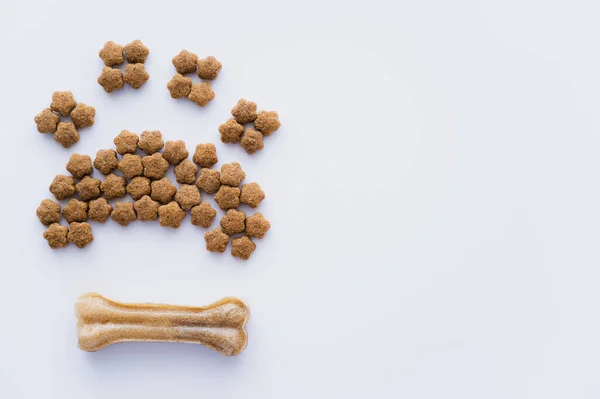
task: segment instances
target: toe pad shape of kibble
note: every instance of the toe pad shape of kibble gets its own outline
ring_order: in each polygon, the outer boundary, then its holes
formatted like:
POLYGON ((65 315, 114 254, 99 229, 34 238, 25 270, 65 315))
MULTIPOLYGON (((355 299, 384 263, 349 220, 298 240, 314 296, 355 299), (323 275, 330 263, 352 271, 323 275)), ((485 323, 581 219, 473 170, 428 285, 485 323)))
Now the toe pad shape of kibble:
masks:
POLYGON ((187 98, 201 107, 205 106, 214 99, 215 94, 209 81, 211 81, 217 78, 223 65, 214 56, 209 56, 203 59, 199 59, 197 55, 186 50, 183 50, 173 58, 172 62, 177 72, 168 83, 167 87, 172 98, 187 98), (192 79, 183 75, 189 73, 197 73, 198 77, 204 80, 198 83, 193 83, 192 79))
POLYGON ((108 93, 121 89, 126 83, 135 89, 141 88, 149 79, 149 75, 146 70, 144 64, 149 53, 149 49, 139 40, 135 40, 124 47, 111 41, 106 42, 104 46, 99 52, 99 56, 103 61, 105 66, 97 80, 98 84, 108 93), (117 68, 112 67, 122 65, 126 60, 128 63, 125 67, 125 72, 117 68))
MULTIPOLYGON (((43 236, 51 248, 62 248, 71 243, 82 249, 93 241, 92 227, 87 221, 105 223, 110 219, 124 227, 136 221, 158 221, 161 226, 177 229, 183 223, 189 211, 192 225, 208 229, 214 222, 218 212, 202 196, 212 194, 217 205, 224 214, 219 222, 219 227, 205 233, 205 245, 207 250, 213 252, 225 252, 230 241, 232 255, 243 260, 249 259, 256 247, 253 239, 262 239, 270 228, 270 224, 259 211, 249 216, 237 208, 242 204, 256 209, 265 198, 265 194, 257 182, 244 183, 247 176, 238 162, 223 164, 220 169, 212 169, 218 162, 215 144, 197 144, 191 159, 183 141, 164 141, 160 131, 145 131, 138 135, 124 129, 114 140, 115 149, 102 149, 97 152, 94 159, 88 155, 73 154, 66 165, 67 175, 58 174, 48 188, 57 201, 68 201, 62 208, 59 202, 48 199, 42 201, 36 212, 41 223, 48 227, 43 236), (165 176, 170 167, 174 167, 174 172, 178 186, 165 176), (95 168, 104 178, 93 177, 95 168), (70 225, 60 226, 61 217, 70 225), (128 193, 133 201, 123 199, 128 193)), ((108 62, 116 62, 119 58, 113 54, 113 58, 107 57, 108 62)), ((68 113, 66 105, 62 111, 68 113)))

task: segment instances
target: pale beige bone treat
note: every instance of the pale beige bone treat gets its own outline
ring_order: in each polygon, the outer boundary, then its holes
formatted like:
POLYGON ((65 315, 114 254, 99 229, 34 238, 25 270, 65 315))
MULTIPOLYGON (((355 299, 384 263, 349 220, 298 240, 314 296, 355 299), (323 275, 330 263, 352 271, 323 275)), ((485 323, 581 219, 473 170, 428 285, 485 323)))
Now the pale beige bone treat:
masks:
POLYGON ((199 78, 203 79, 212 80, 216 79, 223 65, 213 56, 209 56, 205 58, 197 61, 197 71, 199 78))
POLYGON ((241 139, 240 144, 246 151, 250 155, 251 155, 264 148, 263 134, 255 129, 248 128, 244 133, 241 139))
POLYGON ((125 195, 126 189, 126 181, 123 177, 112 174, 107 175, 104 181, 101 183, 100 188, 103 193, 105 198, 109 200, 117 198, 121 198, 125 195))
POLYGON ((152 155, 162 149, 164 145, 161 132, 157 130, 151 131, 143 131, 140 136, 137 145, 142 151, 148 155, 152 155))
POLYGON ((221 137, 221 141, 224 143, 239 143, 241 139, 244 129, 243 125, 240 124, 233 118, 220 125, 218 129, 220 133, 221 137))
POLYGON ((218 158, 216 152, 216 148, 214 144, 210 143, 206 144, 198 144, 196 147, 195 152, 193 156, 193 161, 197 164, 204 168, 209 168, 218 162, 218 158))
POLYGON ((122 155, 128 153, 134 154, 138 148, 137 144, 138 144, 139 139, 138 135, 134 133, 127 130, 122 130, 114 139, 113 141, 116 147, 118 154, 122 155))
POLYGON ((117 156, 116 151, 112 149, 108 149, 106 150, 99 150, 96 154, 93 165, 101 174, 107 175, 111 173, 114 169, 118 167, 119 162, 117 156))
POLYGON ((101 180, 97 179, 90 176, 84 176, 81 181, 77 183, 75 187, 79 198, 83 201, 89 201, 97 198, 101 196, 101 192, 100 188, 101 180))
POLYGON ((182 161, 188 157, 189 153, 186 148, 184 141, 180 140, 176 141, 167 141, 163 152, 163 156, 170 164, 174 165, 178 165, 182 161))
POLYGON ((133 42, 128 44, 124 46, 124 50, 126 58, 129 63, 144 63, 150 51, 140 40, 134 40, 133 42))
POLYGON ((239 186, 246 176, 245 172, 241 168, 240 164, 236 162, 234 162, 227 164, 223 164, 221 168, 221 183, 228 186, 235 187, 239 186))
POLYGON ((258 207, 260 203, 264 200, 266 196, 260 187, 259 183, 254 182, 242 185, 241 189, 240 202, 248 205, 252 208, 258 207))
POLYGON ((178 228, 185 217, 186 213, 184 210, 182 210, 178 203, 173 201, 165 205, 161 205, 158 210, 159 218, 159 222, 161 226, 165 227, 178 228))
POLYGON ((75 179, 71 176, 67 176, 58 174, 55 178, 49 187, 49 191, 54 195, 57 200, 63 200, 72 196, 75 192, 75 179))
POLYGON ((216 252, 221 253, 225 252, 228 243, 230 238, 228 235, 223 232, 221 228, 216 228, 204 234, 206 245, 206 250, 210 252, 216 252))
POLYGON ((87 219, 88 203, 72 198, 62 210, 62 215, 68 223, 77 222, 85 222, 87 219))
POLYGON ((231 209, 226 212, 226 215, 221 218, 220 223, 223 232, 229 236, 240 233, 244 232, 245 226, 246 215, 244 212, 238 211, 234 209, 231 209))
POLYGON ((201 204, 201 197, 199 189, 194 185, 182 184, 179 189, 175 196, 175 201, 180 205, 182 209, 186 211, 197 205, 201 204))
POLYGON ((101 198, 96 199, 89 202, 88 218, 96 222, 101 223, 105 223, 110 216, 113 209, 111 205, 107 201, 105 198, 101 197, 101 198))
POLYGON ((271 226, 269 221, 259 212, 258 212, 247 218, 245 222, 246 228, 246 232, 248 236, 257 238, 262 239, 267 233, 271 226))
POLYGON ((200 189, 204 191, 209 194, 213 194, 217 192, 221 186, 220 177, 220 172, 217 170, 205 168, 201 168, 198 180, 196 182, 196 186, 200 189))
POLYGON ((111 215, 111 219, 116 222, 122 226, 126 226, 137 219, 136 213, 132 202, 117 202, 114 206, 111 215))
POLYGON ((213 100, 215 96, 215 94, 210 83, 206 82, 201 82, 193 84, 190 93, 188 97, 191 101, 197 104, 202 107, 206 106, 209 102, 213 100))
POLYGON ((91 157, 87 155, 75 154, 77 153, 71 155, 67 164, 66 163, 66 168, 75 178, 80 179, 84 176, 91 174, 93 170, 91 157))
POLYGON ((135 154, 125 153, 122 158, 118 165, 118 169, 122 172, 124 177, 127 179, 131 179, 134 177, 142 175, 144 170, 142 159, 140 155, 135 154))
POLYGON ((90 224, 85 222, 80 223, 74 222, 70 224, 69 231, 67 237, 68 241, 74 244, 79 248, 83 248, 92 242, 94 238, 90 224))
POLYGON ((73 108, 77 105, 75 100, 71 91, 58 91, 53 93, 52 98, 52 102, 50 107, 52 111, 57 112, 63 116, 68 116, 73 108))
POLYGON ((199 205, 193 207, 190 212, 191 214, 191 221, 192 225, 199 226, 205 228, 209 228, 217 214, 216 210, 207 202, 204 202, 199 205))
POLYGON ((126 65, 125 70, 124 77, 123 75, 124 82, 130 85, 135 89, 141 88, 143 84, 149 80, 149 75, 145 69, 144 64, 140 63, 126 65))
POLYGON ((181 162, 174 168, 174 172, 177 182, 181 184, 194 184, 196 180, 196 176, 198 168, 194 163, 186 159, 181 162))
POLYGON ((60 204, 49 199, 44 199, 36 210, 36 214, 42 224, 48 226, 54 223, 59 223, 61 216, 61 208, 60 204))
POLYGON ((243 124, 256 121, 257 115, 257 103, 248 101, 242 98, 238 102, 234 107, 231 112, 237 122, 243 125, 243 124))
POLYGON ((151 194, 151 183, 150 179, 146 177, 139 176, 132 179, 129 183, 126 188, 127 193, 129 193, 134 200, 138 200, 144 196, 151 194))
POLYGON ((193 307, 158 304, 128 304, 112 301, 96 293, 88 293, 79 297, 75 305, 75 311, 77 319, 78 345, 80 349, 90 352, 96 351, 114 343, 130 341, 158 341, 201 344, 213 349, 224 355, 233 356, 243 351, 247 344, 247 334, 245 326, 249 318, 249 309, 240 299, 229 297, 204 307, 193 307))
POLYGON ((187 51, 188 50, 183 50, 172 59, 173 66, 174 64, 176 71, 180 74, 191 73, 196 71, 198 59, 197 55, 187 51))
POLYGON ((150 221, 158 219, 158 210, 161 205, 160 203, 151 199, 149 195, 144 195, 143 197, 135 202, 134 207, 137 217, 141 221, 150 221))
POLYGON ((80 136, 78 132, 75 127, 74 123, 70 122, 60 122, 54 135, 54 140, 59 143, 65 148, 69 148, 80 140, 80 136))
POLYGON ((80 128, 89 127, 94 124, 95 108, 87 105, 83 103, 78 103, 75 108, 71 112, 70 117, 76 128, 80 128))
POLYGON ((124 62, 123 51, 124 47, 112 41, 107 41, 104 46, 99 52, 99 56, 103 61, 105 65, 109 67, 122 64, 124 62))
POLYGON ((158 152, 151 155, 142 158, 143 170, 144 176, 153 179, 160 179, 164 177, 166 173, 169 168, 169 161, 165 160, 161 153, 158 152))
POLYGON ((151 184, 151 198, 156 201, 160 202, 161 204, 165 204, 169 203, 177 192, 177 188, 173 184, 167 176, 157 181, 153 181, 151 184))
POLYGON ((257 118, 254 122, 255 129, 256 129, 266 136, 269 136, 280 127, 280 123, 278 119, 278 113, 274 111, 261 111, 257 114, 257 118))
POLYGON ((97 83, 102 86, 107 93, 110 93, 116 90, 123 88, 124 82, 123 72, 119 69, 108 67, 104 67, 101 74, 97 79, 97 83))
POLYGON ((191 90, 192 84, 192 80, 189 78, 182 75, 178 73, 174 75, 167 85, 169 91, 172 98, 183 98, 188 96, 191 90))
POLYGON ((48 228, 43 234, 44 239, 46 239, 50 248, 54 249, 66 247, 68 243, 67 237, 69 230, 66 226, 63 226, 58 223, 52 223, 48 228))
POLYGON ((239 198, 240 194, 240 189, 236 187, 232 187, 224 185, 222 185, 214 197, 215 202, 217 203, 222 210, 226 210, 239 207, 240 202, 239 198))
POLYGON ((60 117, 49 108, 48 107, 35 116, 34 120, 36 124, 39 133, 50 133, 52 134, 56 132, 58 124, 60 121, 60 117))
POLYGON ((232 256, 236 257, 243 260, 248 260, 256 248, 256 244, 247 236, 243 236, 236 238, 232 239, 232 245, 231 252, 232 256))

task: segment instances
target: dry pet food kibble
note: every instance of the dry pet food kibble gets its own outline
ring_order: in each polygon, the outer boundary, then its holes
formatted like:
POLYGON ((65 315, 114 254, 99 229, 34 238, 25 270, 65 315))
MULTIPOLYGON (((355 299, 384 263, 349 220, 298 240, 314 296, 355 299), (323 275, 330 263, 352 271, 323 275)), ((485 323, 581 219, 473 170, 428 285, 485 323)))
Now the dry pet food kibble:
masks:
POLYGON ((111 200, 109 199, 121 198, 125 195, 126 189, 126 181, 123 177, 112 174, 107 175, 105 179, 100 186, 102 192, 103 192, 106 199, 111 200))
POLYGON ((181 184, 194 184, 196 180, 196 176, 198 168, 194 163, 186 159, 177 165, 174 169, 174 173, 176 177, 176 181, 181 184))
POLYGON ((88 217, 91 220, 95 221, 99 223, 105 223, 110 216, 113 209, 111 205, 107 201, 105 198, 99 198, 89 202, 88 217))
POLYGON ((124 47, 111 41, 107 41, 104 46, 99 52, 99 57, 103 60, 105 65, 109 67, 122 64, 124 62, 123 51, 124 47))
POLYGON ((178 73, 178 74, 174 75, 167 85, 169 91, 172 98, 182 98, 187 97, 190 93, 192 85, 192 80, 189 78, 182 75, 178 73))
POLYGON ((80 136, 73 123, 71 122, 60 122, 54 135, 54 140, 59 143, 65 148, 68 148, 79 141, 80 136))
POLYGON ((143 197, 135 202, 134 207, 137 216, 140 221, 147 221, 156 220, 158 217, 158 210, 160 206, 161 206, 159 202, 152 200, 148 195, 144 195, 143 197))
POLYGON ((234 107, 231 112, 235 119, 239 124, 243 124, 256 121, 257 115, 257 103, 248 101, 242 98, 238 102, 234 107))
POLYGON ((178 228, 185 217, 186 213, 180 207, 177 202, 173 201, 165 205, 160 206, 158 210, 159 216, 159 222, 161 226, 174 228, 178 228))
POLYGON ((212 56, 207 57, 197 61, 198 75, 201 79, 213 80, 216 79, 222 66, 222 65, 216 58, 212 56))
POLYGON ((244 133, 242 138, 240 142, 241 145, 246 151, 250 155, 264 148, 263 137, 262 133, 252 128, 248 128, 244 133))
POLYGON ((73 154, 70 158, 66 166, 67 171, 69 171, 75 178, 80 179, 84 176, 92 173, 93 169, 92 164, 91 157, 87 155, 73 154))
POLYGON ((278 113, 273 111, 260 111, 257 116, 256 120, 254 122, 255 129, 256 129, 266 136, 269 136, 280 127, 280 123, 278 119, 278 113))
POLYGON ((198 60, 198 56, 186 50, 182 50, 181 52, 172 59, 172 62, 175 67, 178 74, 182 74, 194 72, 196 71, 197 64, 198 60))
POLYGON ((179 190, 175 196, 175 201, 180 205, 182 209, 186 211, 197 205, 201 204, 201 197, 199 189, 194 185, 182 184, 179 190))
POLYGON ((166 204, 170 202, 176 193, 177 189, 169 179, 170 178, 165 177, 157 181, 153 181, 151 184, 151 198, 156 201, 158 201, 163 204, 166 204))
POLYGON ((80 199, 84 201, 89 201, 96 198, 100 197, 101 193, 100 188, 101 181, 95 178, 88 176, 84 176, 82 180, 76 184, 75 188, 77 192, 80 199))
POLYGON ((240 202, 248 205, 252 208, 257 208, 261 201, 265 199, 265 194, 260 187, 258 183, 254 182, 248 184, 244 184, 241 188, 240 202))
POLYGON ((230 237, 223 232, 221 228, 216 228, 204 234, 205 235, 206 249, 210 252, 217 252, 221 253, 225 252, 230 237))
POLYGON ((149 79, 149 75, 145 69, 144 64, 140 63, 133 64, 128 64, 125 69, 125 73, 123 77, 125 83, 130 84, 133 88, 138 89, 149 79))
POLYGON ((188 98, 195 103, 202 107, 206 106, 209 102, 213 100, 215 96, 215 94, 209 82, 201 82, 199 83, 193 84, 188 98))
POLYGON ((85 222, 82 223, 74 222, 70 224, 69 231, 67 237, 69 242, 75 244, 78 248, 82 248, 86 246, 91 243, 94 239, 92 232, 91 225, 85 222))
POLYGON ((75 100, 71 91, 66 91, 60 92, 58 91, 53 93, 52 97, 51 110, 60 114, 65 117, 69 115, 71 111, 77 104, 75 100))
POLYGON ((96 154, 93 165, 101 174, 107 175, 111 173, 117 167, 119 162, 115 150, 110 149, 106 150, 99 150, 96 154))
POLYGON ((119 170, 122 172, 125 178, 130 179, 137 176, 142 176, 144 169, 141 156, 134 154, 126 153, 121 160, 118 165, 119 170))
POLYGON ((149 54, 149 49, 139 40, 134 40, 133 42, 124 46, 124 51, 126 55, 126 58, 129 63, 145 63, 146 59, 149 54))
POLYGON ((131 202, 117 202, 114 206, 110 218, 122 226, 126 226, 130 223, 136 220, 137 218, 134 208, 134 204, 131 202))
POLYGON ((240 189, 236 187, 233 187, 222 185, 214 197, 215 202, 217 203, 222 210, 226 210, 239 207, 240 202, 239 198, 240 194, 240 189))
POLYGON ((60 221, 61 215, 61 208, 60 204, 48 199, 46 199, 41 202, 40 206, 36 209, 36 214, 42 224, 47 226, 60 221))
POLYGON ((136 152, 139 139, 138 135, 127 130, 122 130, 120 134, 116 136, 113 141, 116 147, 117 152, 121 155, 128 153, 134 154, 136 152))
POLYGON ((209 168, 218 162, 218 158, 216 152, 216 148, 214 144, 197 144, 195 152, 193 156, 193 161, 197 164, 204 168, 209 168))
POLYGON ((83 103, 78 103, 74 109, 72 110, 70 115, 73 122, 76 128, 82 128, 92 126, 94 123, 95 112, 95 108, 87 105, 83 103))
POLYGON ((56 132, 58 124, 60 121, 60 117, 49 108, 47 108, 35 116, 34 120, 37 126, 38 132, 43 133, 49 133, 53 134, 56 132))
POLYGON ((160 179, 164 177, 169 167, 169 162, 163 158, 162 154, 158 153, 154 153, 153 155, 143 157, 142 161, 143 167, 143 172, 144 176, 153 179, 160 179))
POLYGON ((63 200, 71 196, 75 193, 75 179, 71 176, 59 175, 55 177, 53 181, 49 187, 49 191, 55 196, 57 200, 63 200))
POLYGON ((244 133, 244 129, 243 125, 239 124, 235 119, 229 119, 228 121, 220 125, 218 129, 220 133, 221 137, 221 141, 224 143, 236 143, 240 142, 242 134, 244 133))
POLYGON ((232 256, 236 257, 243 260, 248 260, 256 248, 256 246, 248 236, 244 236, 237 238, 232 239, 232 247, 231 252, 232 256))
POLYGON ((251 237, 255 237, 261 239, 264 237, 271 226, 268 220, 265 219, 263 215, 259 211, 253 215, 247 218, 245 223, 246 227, 246 233, 251 237))
POLYGON ((227 211, 226 215, 221 218, 220 223, 223 232, 229 236, 240 233, 244 232, 245 227, 246 213, 232 209, 227 211))
POLYGON ((62 214, 65 219, 68 223, 77 222, 83 222, 87 219, 88 203, 75 199, 71 199, 68 203, 63 209, 62 214))
POLYGON ((148 155, 152 155, 162 149, 164 145, 161 132, 157 130, 153 131, 143 131, 140 136, 137 144, 140 149, 148 155))
POLYGON ((180 140, 176 141, 166 141, 165 148, 163 152, 163 156, 167 161, 173 165, 178 165, 182 161, 188 157, 189 153, 186 148, 184 141, 180 140))
POLYGON ((68 228, 57 223, 52 223, 49 227, 43 234, 44 239, 46 239, 50 248, 54 249, 66 247, 68 244, 67 236, 69 231, 68 228))
POLYGON ((120 69, 116 69, 109 67, 104 67, 101 74, 97 80, 98 84, 102 86, 107 93, 123 88, 124 84, 124 79, 122 71, 120 69))
POLYGON ((221 183, 228 186, 235 187, 239 186, 246 176, 245 172, 241 168, 240 164, 236 162, 231 163, 222 165, 221 170, 221 183))
POLYGON ((205 228, 209 228, 217 214, 216 209, 215 211, 209 203, 205 202, 196 206, 191 209, 191 223, 196 226, 199 226, 205 228))
POLYGON ((139 176, 132 179, 126 188, 127 193, 129 193, 134 200, 138 200, 145 195, 151 195, 151 183, 150 179, 146 177, 139 176))
POLYGON ((204 191, 209 194, 213 194, 217 192, 221 186, 220 175, 220 171, 206 168, 202 168, 200 172, 200 176, 196 182, 196 186, 200 189, 204 191))

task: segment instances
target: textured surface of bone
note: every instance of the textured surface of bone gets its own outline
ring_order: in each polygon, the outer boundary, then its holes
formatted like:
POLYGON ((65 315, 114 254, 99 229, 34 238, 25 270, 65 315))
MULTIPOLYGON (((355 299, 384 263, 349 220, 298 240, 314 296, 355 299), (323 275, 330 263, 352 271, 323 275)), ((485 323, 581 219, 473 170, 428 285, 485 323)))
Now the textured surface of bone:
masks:
POLYGON ((204 307, 193 307, 157 304, 125 304, 110 300, 97 293, 87 293, 78 298, 75 305, 79 344, 79 348, 85 351, 92 352, 114 343, 129 341, 153 341, 195 343, 207 346, 225 355, 231 356, 239 354, 247 346, 247 336, 245 325, 249 317, 249 309, 242 301, 236 298, 228 297, 204 307))

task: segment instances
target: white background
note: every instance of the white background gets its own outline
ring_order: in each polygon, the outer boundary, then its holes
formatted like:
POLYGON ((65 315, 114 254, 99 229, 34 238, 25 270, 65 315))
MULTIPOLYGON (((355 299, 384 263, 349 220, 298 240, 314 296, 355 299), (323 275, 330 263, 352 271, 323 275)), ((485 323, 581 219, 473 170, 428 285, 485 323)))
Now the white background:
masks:
POLYGON ((150 2, 2 1, 0 12, 1 217, 0 264, 0 398, 154 398, 177 397, 238 398, 596 398, 600 396, 599 240, 600 236, 600 53, 598 49, 600 4, 595 1, 500 0, 327 2, 323 1, 150 2), (52 198, 47 187, 73 152, 89 154, 112 146, 112 138, 122 130, 161 129, 166 140, 184 139, 191 151, 200 142, 216 142, 221 162, 240 161, 250 181, 258 181, 268 195, 259 209, 274 225, 248 262, 204 251, 203 229, 190 226, 189 216, 180 230, 161 228, 155 223, 93 225, 96 240, 86 249, 49 250, 34 211, 43 198, 52 198), (248 349, 233 359, 196 345, 127 343, 88 354, 77 349, 73 305, 77 296, 93 290, 119 301, 204 305, 225 296, 239 296, 251 306, 248 349), (125 44, 139 37, 151 50, 146 66, 152 78, 139 92, 128 88, 108 96, 95 81, 103 66, 97 54, 107 39, 125 44), (278 110, 283 128, 267 139, 263 151, 250 157, 239 147, 219 143, 217 128, 241 96, 256 101, 261 109, 278 110), (214 87, 217 97, 206 109, 170 97, 165 85, 175 72, 170 59, 182 49, 217 57, 225 65, 214 87), (32 117, 48 106, 54 90, 72 90, 77 100, 96 107, 96 125, 81 131, 81 142, 67 151, 48 136, 37 134, 32 117))

